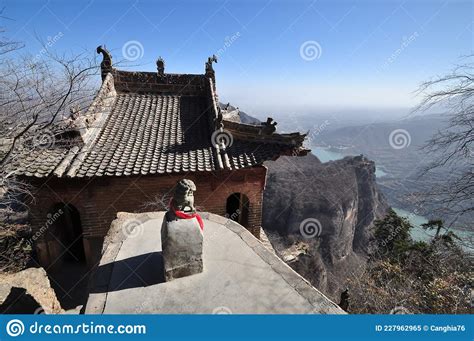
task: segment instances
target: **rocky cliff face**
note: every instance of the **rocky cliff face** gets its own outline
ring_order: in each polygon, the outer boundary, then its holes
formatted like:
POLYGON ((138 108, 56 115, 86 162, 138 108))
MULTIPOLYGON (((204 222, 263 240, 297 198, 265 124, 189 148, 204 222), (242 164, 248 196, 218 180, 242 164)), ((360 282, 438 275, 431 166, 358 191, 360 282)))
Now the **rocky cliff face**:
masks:
POLYGON ((364 268, 372 234, 371 228, 374 220, 383 216, 389 207, 378 190, 375 179, 375 163, 361 156, 351 157, 325 163, 321 163, 313 154, 303 157, 281 157, 277 161, 265 163, 269 170, 266 189, 264 195, 263 224, 271 242, 279 255, 298 272, 312 282, 312 284, 337 301, 347 279, 351 276, 357 276, 364 268))

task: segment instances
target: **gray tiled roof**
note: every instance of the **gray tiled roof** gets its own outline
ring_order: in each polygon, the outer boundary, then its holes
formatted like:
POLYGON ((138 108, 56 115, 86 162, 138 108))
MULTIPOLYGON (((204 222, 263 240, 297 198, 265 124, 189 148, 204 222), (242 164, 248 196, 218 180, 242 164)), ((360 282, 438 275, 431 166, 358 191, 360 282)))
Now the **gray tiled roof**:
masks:
POLYGON ((296 134, 284 135, 274 134, 267 137, 258 126, 252 127, 231 122, 219 121, 212 81, 204 75, 171 75, 160 78, 156 74, 140 72, 132 73, 113 70, 104 77, 101 89, 88 111, 76 123, 80 142, 69 145, 61 143, 48 148, 37 148, 21 155, 12 165, 18 175, 41 177, 53 176, 69 177, 121 176, 172 173, 201 172, 224 170, 232 170, 259 165, 266 161, 301 147, 303 135, 296 134), (211 138, 216 126, 216 122, 235 134, 232 144, 224 149, 213 146, 211 138))
MULTIPOLYGON (((211 133, 207 117, 209 109, 203 97, 198 96, 118 94, 109 118, 92 148, 76 171, 74 176, 113 176, 164 173, 172 173, 206 171, 214 171, 219 169, 215 163, 215 151, 211 142, 211 133)), ((254 166, 277 156, 281 152, 282 146, 265 143, 234 140, 232 145, 227 150, 231 167, 235 169, 254 166)))
POLYGON ((10 165, 10 169, 19 175, 23 175, 33 177, 44 177, 53 173, 67 154, 69 149, 62 147, 57 148, 36 148, 29 150, 23 150, 18 152, 10 165))
POLYGON ((118 94, 111 113, 94 146, 88 154, 76 172, 76 176, 87 176, 147 174, 198 171, 210 171, 215 169, 207 117, 207 109, 204 99, 198 96, 118 94))

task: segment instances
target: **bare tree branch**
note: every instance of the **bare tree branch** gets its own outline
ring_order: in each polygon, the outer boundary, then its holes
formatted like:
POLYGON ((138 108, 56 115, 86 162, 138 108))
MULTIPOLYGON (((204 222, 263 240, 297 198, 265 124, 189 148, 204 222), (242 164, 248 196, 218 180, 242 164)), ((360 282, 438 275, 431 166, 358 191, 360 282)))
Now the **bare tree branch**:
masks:
POLYGON ((472 199, 474 195, 473 169, 474 159, 474 55, 464 57, 463 64, 457 66, 450 74, 433 79, 422 84, 417 93, 422 96, 422 100, 416 111, 425 112, 429 109, 438 108, 446 112, 448 119, 448 126, 443 130, 438 131, 423 147, 423 151, 433 155, 434 159, 423 170, 421 176, 425 176, 429 173, 436 175, 439 170, 443 169, 450 174, 448 178, 441 176, 432 189, 425 194, 426 200, 434 200, 447 211, 458 216, 473 213, 474 207, 472 199))
MULTIPOLYGON (((99 66, 94 54, 90 53, 76 54, 69 55, 65 54, 59 55, 51 51, 51 42, 40 42, 42 48, 37 55, 9 53, 18 49, 22 46, 1 36, 4 30, 0 29, 0 171, 2 192, 11 191, 18 193, 28 193, 26 187, 17 179, 14 171, 12 172, 12 165, 25 148, 36 148, 30 142, 46 132, 51 133, 55 136, 61 134, 77 115, 86 110, 96 93, 99 83, 99 66), (75 117, 71 117, 71 113, 75 113, 75 117)), ((2 200, 0 204, 11 205, 11 197, 1 195, 2 200)), ((47 148, 54 148, 58 147, 53 145, 47 148)))

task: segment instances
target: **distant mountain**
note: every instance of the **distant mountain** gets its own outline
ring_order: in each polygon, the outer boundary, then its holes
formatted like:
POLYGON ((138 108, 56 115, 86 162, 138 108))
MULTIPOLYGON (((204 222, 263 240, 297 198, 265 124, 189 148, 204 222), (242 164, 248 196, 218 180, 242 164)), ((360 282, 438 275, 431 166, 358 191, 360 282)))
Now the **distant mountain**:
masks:
POLYGON ((386 196, 390 205, 399 208, 430 218, 439 219, 444 219, 448 224, 456 219, 456 226, 471 228, 472 217, 466 216, 458 218, 447 213, 435 205, 435 197, 430 204, 422 203, 422 194, 432 189, 438 183, 449 177, 450 169, 439 169, 435 172, 421 176, 423 168, 434 160, 436 156, 425 152, 422 148, 431 137, 441 130, 446 129, 448 117, 436 114, 422 116, 417 116, 401 120, 345 127, 331 130, 324 130, 310 141, 310 147, 316 155, 322 151, 328 151, 342 156, 362 154, 375 161, 377 169, 382 170, 376 179, 382 191, 386 196))
POLYGON ((232 106, 228 102, 228 104, 219 103, 219 105, 223 114, 224 119, 228 120, 242 123, 247 124, 260 125, 261 121, 249 115, 242 111, 237 107, 232 106))
POLYGON ((407 132, 407 137, 410 140, 408 145, 400 149, 416 149, 424 145, 427 140, 437 131, 446 127, 447 116, 438 114, 437 115, 417 116, 405 119, 395 121, 381 122, 356 126, 350 126, 332 130, 323 130, 313 142, 318 145, 324 145, 336 147, 357 147, 358 151, 362 149, 370 152, 376 149, 381 149, 385 148, 395 150, 390 143, 390 134, 395 131, 399 130, 403 130, 407 132))

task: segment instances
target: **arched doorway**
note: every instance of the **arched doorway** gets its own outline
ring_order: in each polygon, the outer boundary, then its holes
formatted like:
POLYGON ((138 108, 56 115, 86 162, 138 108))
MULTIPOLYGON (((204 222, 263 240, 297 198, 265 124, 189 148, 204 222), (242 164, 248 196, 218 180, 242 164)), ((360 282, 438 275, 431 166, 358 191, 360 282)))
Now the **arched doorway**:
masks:
POLYGON ((71 204, 58 203, 52 207, 48 215, 48 219, 52 222, 49 239, 57 242, 61 251, 61 260, 68 262, 85 262, 85 255, 83 243, 83 234, 79 211, 71 204))
POLYGON ((58 203, 51 208, 48 214, 46 241, 50 265, 45 267, 52 286, 61 305, 65 309, 73 309, 80 305, 85 303, 87 299, 87 286, 89 278, 83 241, 83 233, 80 214, 78 210, 72 204, 58 203))
POLYGON ((249 209, 249 200, 247 196, 241 193, 233 193, 227 198, 226 205, 226 216, 240 224, 245 227, 248 227, 249 209))

